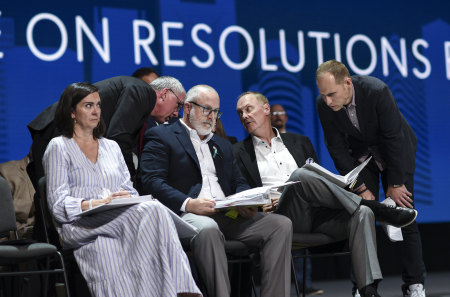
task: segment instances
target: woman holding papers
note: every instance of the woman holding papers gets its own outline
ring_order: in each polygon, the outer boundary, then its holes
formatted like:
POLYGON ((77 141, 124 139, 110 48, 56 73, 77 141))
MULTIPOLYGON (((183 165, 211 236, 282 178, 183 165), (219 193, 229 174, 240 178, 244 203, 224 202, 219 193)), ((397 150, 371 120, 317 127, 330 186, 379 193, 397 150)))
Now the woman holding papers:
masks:
POLYGON ((79 216, 82 212, 115 199, 138 195, 131 183, 129 173, 119 147, 115 142, 102 137, 104 126, 101 119, 101 109, 100 98, 96 87, 87 83, 74 83, 67 87, 61 96, 55 115, 55 122, 62 135, 53 139, 48 145, 43 160, 47 182, 47 197, 50 210, 56 222, 58 231, 65 245, 76 249, 74 253, 76 260, 92 294, 98 296, 201 296, 191 274, 188 261, 181 247, 174 224, 168 212, 159 202, 151 201, 97 213, 89 216, 79 216))

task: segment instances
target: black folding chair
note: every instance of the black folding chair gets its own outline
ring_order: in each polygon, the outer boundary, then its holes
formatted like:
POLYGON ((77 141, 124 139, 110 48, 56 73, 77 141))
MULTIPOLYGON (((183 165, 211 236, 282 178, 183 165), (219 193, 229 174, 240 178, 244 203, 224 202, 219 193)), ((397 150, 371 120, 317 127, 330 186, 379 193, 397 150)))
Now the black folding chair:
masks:
MULTIPOLYGON (((7 266, 9 271, 0 271, 0 279, 4 279, 7 277, 14 277, 30 275, 41 275, 42 285, 42 295, 46 297, 48 288, 48 279, 42 275, 55 274, 62 274, 64 279, 66 296, 70 297, 67 275, 62 255, 58 252, 57 247, 51 244, 47 243, 36 242, 32 240, 22 239, 18 239, 15 214, 11 192, 10 188, 6 180, 0 176, 0 238, 4 237, 8 239, 0 242, 0 266, 7 266), (30 264, 36 264, 37 259, 47 258, 46 264, 44 269, 27 269, 30 264), (56 258, 60 263, 61 268, 49 269, 50 259, 56 258)), ((18 292, 16 296, 20 296, 21 285, 17 289, 18 292)))
POLYGON ((350 251, 343 249, 334 250, 330 251, 331 246, 339 242, 329 236, 325 234, 319 233, 294 233, 293 236, 292 251, 299 250, 304 250, 306 253, 299 255, 292 255, 291 263, 291 267, 294 275, 294 280, 296 291, 297 297, 306 296, 306 258, 330 257, 350 255, 350 251), (294 258, 303 258, 303 279, 302 294, 300 294, 300 290, 294 265, 294 258), (310 249, 313 248, 317 249, 320 247, 321 252, 311 252, 310 249))
MULTIPOLYGON (((39 179, 38 184, 38 192, 35 198, 35 204, 39 204, 41 225, 42 229, 42 235, 47 243, 55 245, 58 249, 67 265, 66 271, 69 276, 70 286, 72 295, 85 297, 90 295, 86 280, 83 277, 73 254, 73 249, 64 247, 57 232, 53 218, 49 211, 47 200, 46 183, 46 179, 45 176, 39 179)), ((35 219, 39 219, 37 215, 35 219)))
MULTIPOLYGON (((227 257, 227 262, 229 266, 237 266, 237 276, 235 279, 238 283, 234 287, 237 291, 233 296, 237 297, 241 297, 241 291, 242 285, 241 281, 243 277, 242 270, 242 264, 248 264, 253 265, 256 260, 257 262, 257 254, 255 250, 250 248, 246 245, 240 241, 234 240, 225 240, 224 245, 225 250, 227 257)), ((182 239, 180 240, 184 250, 189 258, 193 257, 189 242, 189 239, 182 239)), ((196 277, 198 285, 204 295, 207 296, 205 287, 203 281, 199 275, 194 273, 196 277)), ((250 275, 251 288, 253 296, 257 296, 256 288, 253 277, 250 275)), ((194 262, 194 267, 192 267, 193 272, 196 271, 195 264, 194 262)), ((236 273, 234 270, 233 273, 236 273)))

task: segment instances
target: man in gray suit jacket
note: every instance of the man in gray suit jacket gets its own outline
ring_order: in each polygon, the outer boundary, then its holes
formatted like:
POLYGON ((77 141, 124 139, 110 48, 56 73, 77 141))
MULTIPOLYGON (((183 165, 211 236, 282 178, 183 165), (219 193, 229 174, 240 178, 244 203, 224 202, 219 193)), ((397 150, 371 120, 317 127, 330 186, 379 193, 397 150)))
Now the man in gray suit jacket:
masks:
POLYGON ((243 174, 251 186, 265 186, 289 180, 302 182, 286 189, 279 199, 275 199, 274 206, 275 213, 282 214, 290 218, 293 224, 294 232, 304 233, 315 232, 327 234, 338 241, 348 238, 357 285, 363 296, 379 296, 377 292, 377 284, 382 278, 376 252, 375 219, 381 220, 397 225, 403 225, 410 224, 415 218, 416 214, 413 210, 398 208, 392 209, 376 203, 370 203, 363 205, 360 197, 330 182, 312 171, 301 168, 309 158, 316 160, 316 154, 310 141, 307 137, 289 133, 279 134, 277 130, 271 127, 270 108, 267 98, 262 94, 255 92, 246 92, 240 96, 237 105, 237 112, 244 127, 250 135, 246 140, 234 145, 233 150, 236 160, 243 174))
MULTIPOLYGON (((345 65, 337 61, 331 60, 320 65, 316 73, 316 78, 320 95, 317 99, 317 107, 325 138, 325 143, 338 171, 343 175, 347 174, 351 169, 366 159, 370 154, 374 157, 361 173, 355 188, 362 198, 369 200, 378 200, 379 184, 380 176, 386 197, 390 197, 400 206, 413 209, 415 157, 417 139, 412 129, 401 113, 388 86, 379 79, 368 76, 350 76, 348 70, 345 65)), ((403 268, 402 278, 404 282, 403 289, 404 296, 412 296, 425 297, 425 292, 423 288, 425 273, 425 266, 423 262, 421 240, 416 222, 402 229, 403 241, 394 243, 399 255, 403 268)))

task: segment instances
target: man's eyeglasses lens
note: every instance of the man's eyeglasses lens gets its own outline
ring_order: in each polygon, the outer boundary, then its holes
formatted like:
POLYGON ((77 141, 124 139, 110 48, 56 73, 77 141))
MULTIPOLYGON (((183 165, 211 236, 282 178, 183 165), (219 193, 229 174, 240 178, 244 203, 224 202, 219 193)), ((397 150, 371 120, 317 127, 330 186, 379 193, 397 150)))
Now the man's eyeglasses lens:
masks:
POLYGON ((169 89, 168 90, 174 94, 177 99, 177 106, 176 110, 179 111, 181 110, 184 104, 184 102, 180 100, 178 96, 177 96, 173 90, 169 89))
POLYGON ((191 101, 189 102, 197 106, 202 108, 203 117, 204 116, 208 116, 212 113, 214 113, 216 115, 216 119, 218 119, 222 116, 223 112, 218 109, 212 109, 212 108, 201 105, 193 101, 191 101))
POLYGON ((287 113, 284 111, 279 111, 277 112, 272 112, 272 116, 279 116, 284 115, 287 113))

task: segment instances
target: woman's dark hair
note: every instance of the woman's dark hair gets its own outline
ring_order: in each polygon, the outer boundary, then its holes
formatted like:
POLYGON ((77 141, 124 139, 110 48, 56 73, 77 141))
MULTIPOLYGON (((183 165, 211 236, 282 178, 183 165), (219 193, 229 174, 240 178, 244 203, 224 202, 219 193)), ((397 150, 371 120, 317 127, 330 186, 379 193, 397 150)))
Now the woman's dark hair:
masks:
MULTIPOLYGON (((56 109, 54 120, 55 125, 62 135, 69 138, 73 138, 74 126, 74 121, 71 116, 72 112, 76 109, 77 104, 87 96, 95 92, 98 92, 98 88, 90 83, 82 82, 78 82, 70 85, 64 90, 61 96, 56 109)), ((105 125, 103 120, 101 116, 99 124, 93 131, 93 137, 96 139, 101 138, 105 131, 105 125)))

